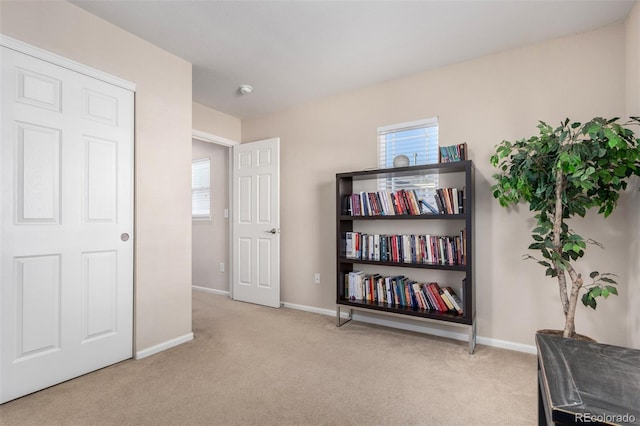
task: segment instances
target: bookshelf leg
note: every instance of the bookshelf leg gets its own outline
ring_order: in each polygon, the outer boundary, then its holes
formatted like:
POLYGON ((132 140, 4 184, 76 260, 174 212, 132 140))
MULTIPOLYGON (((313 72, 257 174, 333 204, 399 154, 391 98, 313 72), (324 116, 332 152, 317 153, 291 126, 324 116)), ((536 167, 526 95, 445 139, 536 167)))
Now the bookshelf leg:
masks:
POLYGON ((337 327, 340 327, 348 322, 352 320, 353 310, 354 309, 349 309, 349 312, 348 317, 346 321, 342 322, 341 317, 341 309, 339 305, 338 305, 336 310, 337 314, 337 319, 336 317, 337 323, 337 327))
POLYGON ((469 354, 473 354, 475 350, 476 342, 476 325, 474 320, 473 322, 470 326, 469 331, 469 354))

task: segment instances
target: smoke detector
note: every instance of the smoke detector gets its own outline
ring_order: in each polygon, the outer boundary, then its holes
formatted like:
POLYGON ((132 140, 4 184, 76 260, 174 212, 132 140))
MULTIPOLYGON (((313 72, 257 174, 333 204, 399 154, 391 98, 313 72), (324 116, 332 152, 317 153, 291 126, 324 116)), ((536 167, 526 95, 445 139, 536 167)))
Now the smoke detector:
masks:
POLYGON ((240 84, 238 91, 239 89, 240 94, 245 95, 251 94, 253 90, 253 87, 250 85, 246 84, 242 84, 241 86, 240 84))

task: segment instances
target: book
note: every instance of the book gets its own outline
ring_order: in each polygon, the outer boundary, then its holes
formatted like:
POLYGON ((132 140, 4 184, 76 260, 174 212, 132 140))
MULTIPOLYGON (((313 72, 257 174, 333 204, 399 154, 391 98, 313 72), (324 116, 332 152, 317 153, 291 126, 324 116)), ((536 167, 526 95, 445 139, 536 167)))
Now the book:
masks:
POLYGON ((418 203, 419 198, 415 190, 411 190, 413 191, 408 191, 408 196, 412 209, 414 215, 419 215, 421 214, 421 210, 419 202, 418 203))
POLYGON ((439 293, 442 299, 447 307, 448 311, 452 313, 457 313, 450 299, 448 298, 443 289, 439 289, 439 293))
POLYGON ((347 232, 345 235, 345 257, 350 258, 355 258, 353 239, 353 232, 347 232))
POLYGON ((439 286, 434 282, 430 283, 429 284, 429 289, 431 290, 435 300, 438 305, 441 312, 445 312, 449 311, 447 306, 442 299, 439 292, 439 286))
POLYGON ((459 300, 456 295, 455 299, 452 294, 453 290, 449 291, 450 286, 442 288, 442 289, 444 293, 449 300, 453 307, 456 312, 461 315, 463 314, 463 311, 461 307, 458 303, 456 299, 458 299, 459 300))
POLYGON ((418 307, 425 310, 429 308, 427 306, 424 302, 422 298, 423 297, 421 291, 419 283, 413 282, 412 286, 413 292, 413 294, 418 304, 418 307))
POLYGON ((429 284, 425 284, 425 290, 429 297, 430 297, 432 304, 437 312, 441 312, 442 311, 442 307, 440 303, 439 304, 436 295, 433 290, 430 283, 429 284))
MULTIPOLYGON (((454 305, 460 314, 464 313, 463 312, 463 305, 464 307, 462 300, 455 292, 451 287, 448 286, 444 288, 448 293, 451 297, 451 300, 456 303, 454 305)), ((461 288, 464 288, 464 283, 466 279, 464 280, 463 281, 463 287, 461 288)))
POLYGON ((419 201, 422 206, 426 209, 422 209, 423 213, 439 214, 439 212, 436 207, 435 207, 428 202, 425 198, 423 198, 419 199, 419 201))
POLYGON ((458 202, 458 192, 457 188, 451 188, 451 195, 453 211, 454 214, 461 214, 458 202))
POLYGON ((343 295, 345 299, 350 300, 351 300, 350 294, 349 291, 349 277, 350 277, 349 273, 345 273, 347 274, 344 274, 344 278, 343 295))
POLYGON ((441 188, 440 191, 441 191, 444 202, 445 209, 447 214, 453 214, 453 208, 451 202, 451 198, 449 188, 441 188))
POLYGON ((409 279, 407 278, 402 279, 403 284, 403 288, 405 299, 404 298, 405 301, 404 306, 408 306, 411 307, 412 305, 412 301, 410 293, 410 288, 409 279))
POLYGON ((389 304, 394 304, 392 287, 391 283, 392 281, 392 277, 385 277, 384 280, 386 295, 386 303, 389 304))
POLYGON ((465 161, 467 158, 467 152, 468 150, 466 142, 460 144, 448 146, 441 146, 439 149, 439 163, 445 163, 461 161, 465 161))
POLYGON ((436 308, 435 302, 429 292, 426 284, 420 284, 420 287, 421 293, 427 306, 427 309, 433 311, 437 311, 437 306, 436 308))
POLYGON ((441 189, 437 189, 434 198, 436 202, 437 208, 440 214, 446 214, 446 212, 443 198, 442 197, 442 193, 441 189))

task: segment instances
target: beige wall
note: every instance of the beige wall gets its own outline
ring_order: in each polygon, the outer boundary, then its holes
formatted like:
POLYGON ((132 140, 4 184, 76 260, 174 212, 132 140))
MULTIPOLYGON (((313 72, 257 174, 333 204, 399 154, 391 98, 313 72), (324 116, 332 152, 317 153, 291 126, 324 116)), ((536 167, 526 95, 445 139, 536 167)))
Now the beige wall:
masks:
POLYGON ((229 257, 229 219, 224 217, 224 210, 229 208, 228 204, 229 196, 229 165, 229 147, 193 140, 192 159, 210 158, 211 172, 211 220, 197 219, 193 220, 192 231, 192 285, 229 292, 229 270, 230 266, 229 257), (224 272, 220 272, 220 263, 224 263, 225 268, 224 272))
MULTIPOLYGON (((281 157, 282 301, 330 309, 335 307, 335 213, 334 187, 335 173, 376 166, 376 127, 439 115, 441 144, 448 145, 466 141, 476 168, 476 271, 478 336, 533 345, 535 330, 543 328, 562 328, 563 320, 556 282, 544 277, 544 269, 533 262, 523 262, 520 257, 527 251, 534 220, 525 207, 510 212, 500 207, 490 194, 493 171, 488 162, 494 145, 502 140, 526 137, 535 133, 538 119, 556 124, 566 117, 582 121, 597 116, 616 116, 624 113, 625 29, 622 24, 595 31, 539 44, 486 57, 310 103, 280 113, 242 122, 242 139, 248 141, 277 136, 281 138, 281 157), (322 285, 313 284, 314 271, 321 272, 322 285)), ((574 224, 575 229, 605 244, 607 251, 591 248, 584 261, 582 271, 613 271, 626 281, 628 270, 625 242, 627 211, 617 211, 605 221, 592 215, 574 224)), ((626 297, 612 297, 592 312, 579 306, 577 317, 577 330, 605 343, 624 344, 627 339, 626 297)))
POLYGON ((192 119, 191 112, 191 64, 170 54, 67 2, 61 1, 32 2, 26 1, 13 2, 1 1, 0 27, 3 34, 52 52, 137 84, 135 113, 136 117, 135 144, 135 203, 136 213, 135 248, 135 353, 191 333, 191 237, 190 186, 191 142, 192 119))
POLYGON ((193 127, 194 129, 237 142, 241 141, 241 120, 235 117, 223 113, 200 104, 194 102, 192 105, 193 121, 193 127))
MULTIPOLYGON (((628 311, 628 346, 640 348, 640 300, 640 190, 640 179, 635 179, 635 184, 631 185, 627 192, 630 198, 629 203, 630 230, 629 237, 629 266, 628 311)), ((640 116, 640 3, 637 3, 626 23, 626 116, 640 116)), ((640 138, 640 129, 636 127, 636 134, 640 138)))
MULTIPOLYGON (((626 112, 638 105, 638 42, 638 5, 626 26, 620 25, 503 53, 307 104, 277 114, 244 122, 192 102, 190 64, 66 2, 1 2, 0 32, 136 83, 136 194, 135 351, 140 351, 191 332, 191 220, 189 208, 189 179, 192 128, 230 139, 247 141, 280 136, 282 156, 282 299, 288 302, 331 309, 335 307, 334 220, 334 173, 376 166, 376 127, 439 115, 441 143, 450 144, 467 141, 477 167, 476 268, 479 336, 531 344, 536 328, 559 328, 563 322, 555 283, 544 278, 542 269, 532 263, 519 260, 528 245, 532 219, 526 208, 511 212, 500 208, 489 194, 492 172, 487 160, 495 143, 501 140, 530 136, 538 119, 556 123, 566 116, 584 120, 596 115, 623 115, 625 111, 625 57, 627 66, 626 112), (322 285, 313 285, 313 272, 322 274, 322 285), (301 257, 299 235, 305 235, 305 253, 301 257), (597 51, 599 61, 584 61, 597 51)), ((593 313, 579 307, 578 330, 608 344, 639 343, 640 317, 630 315, 638 304, 638 271, 630 267, 627 246, 627 219, 639 220, 640 204, 636 195, 629 210, 616 212, 604 222, 592 215, 574 227, 608 246, 605 252, 590 249, 583 269, 618 272, 621 282, 634 281, 620 290, 632 291, 634 299, 610 298, 593 313)), ((640 251, 631 251, 632 266, 640 251)))

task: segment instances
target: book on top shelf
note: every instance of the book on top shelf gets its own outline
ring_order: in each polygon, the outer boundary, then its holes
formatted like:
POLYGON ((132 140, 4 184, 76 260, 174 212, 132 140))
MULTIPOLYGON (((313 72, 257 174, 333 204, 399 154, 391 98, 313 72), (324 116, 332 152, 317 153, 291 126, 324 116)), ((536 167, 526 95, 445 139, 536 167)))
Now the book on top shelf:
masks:
POLYGON ((466 142, 460 144, 448 146, 443 146, 439 147, 439 163, 447 163, 467 160, 467 146, 466 142))

